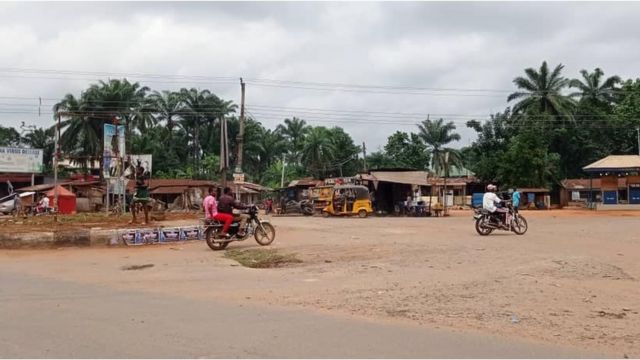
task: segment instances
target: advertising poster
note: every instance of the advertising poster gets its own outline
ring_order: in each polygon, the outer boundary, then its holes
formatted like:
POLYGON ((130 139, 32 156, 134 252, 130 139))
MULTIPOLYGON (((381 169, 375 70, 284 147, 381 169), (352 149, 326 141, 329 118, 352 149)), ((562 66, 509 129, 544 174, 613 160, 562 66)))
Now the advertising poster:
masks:
POLYGON ((160 231, 156 228, 153 228, 149 229, 142 229, 138 231, 141 242, 145 244, 151 244, 158 243, 160 240, 160 231))
POLYGON ((181 232, 179 228, 164 228, 160 230, 160 241, 163 242, 172 242, 179 241, 180 239, 180 234, 181 232))
POLYGON ((152 170, 152 155, 150 154, 143 154, 141 155, 129 155, 128 159, 130 160, 130 165, 134 167, 136 167, 138 163, 138 159, 139 160, 141 165, 144 169, 144 174, 148 173, 150 178, 153 173, 152 170))
POLYGON ((181 228, 181 235, 180 239, 185 241, 188 240, 199 240, 201 236, 201 232, 199 227, 195 226, 191 227, 189 227, 181 228))
POLYGON ((143 243, 139 241, 138 231, 134 229, 129 229, 131 230, 125 230, 121 232, 119 236, 123 243, 129 245, 140 245, 143 243))
POLYGON ((103 147, 104 145, 103 160, 103 172, 104 178, 118 177, 120 174, 121 168, 120 170, 121 163, 118 158, 122 157, 125 151, 125 127, 121 125, 117 127, 118 133, 116 136, 116 125, 110 124, 104 124, 104 140, 103 147))

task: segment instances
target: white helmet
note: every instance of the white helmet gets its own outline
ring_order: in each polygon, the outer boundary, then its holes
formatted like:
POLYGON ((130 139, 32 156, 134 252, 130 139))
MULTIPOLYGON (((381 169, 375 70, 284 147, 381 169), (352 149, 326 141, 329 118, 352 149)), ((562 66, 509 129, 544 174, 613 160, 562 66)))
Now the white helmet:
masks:
POLYGON ((488 184, 490 185, 487 185, 487 190, 490 191, 494 191, 498 188, 494 185, 492 184, 488 184))

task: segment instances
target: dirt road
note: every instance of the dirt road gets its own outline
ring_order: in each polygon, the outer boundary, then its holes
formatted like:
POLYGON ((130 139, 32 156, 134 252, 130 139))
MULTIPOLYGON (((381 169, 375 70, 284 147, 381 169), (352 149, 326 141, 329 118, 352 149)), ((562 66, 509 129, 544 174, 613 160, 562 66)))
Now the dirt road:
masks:
MULTIPOLYGON (((362 318, 380 323, 416 325, 422 328, 451 328, 469 332, 578 348, 615 357, 640 357, 640 286, 640 234, 636 231, 640 222, 635 214, 599 215, 552 212, 525 212, 530 224, 530 231, 522 237, 505 233, 480 238, 475 234, 470 215, 447 218, 377 218, 363 219, 273 218, 279 235, 272 247, 297 254, 304 262, 291 267, 275 269, 246 269, 199 243, 143 248, 109 249, 69 249, 46 251, 4 251, 0 253, 0 271, 4 271, 126 291, 140 291, 196 299, 303 308, 333 315, 362 318), (122 271, 122 265, 155 264, 152 268, 136 271, 122 271)), ((256 247, 255 242, 232 244, 230 248, 256 247)))

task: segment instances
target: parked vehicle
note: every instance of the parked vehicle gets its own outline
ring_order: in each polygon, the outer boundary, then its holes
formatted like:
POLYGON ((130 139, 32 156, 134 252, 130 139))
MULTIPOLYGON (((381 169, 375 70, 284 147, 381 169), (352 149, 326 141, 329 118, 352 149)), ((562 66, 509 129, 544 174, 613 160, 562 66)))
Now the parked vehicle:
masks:
POLYGON ((253 236, 257 243, 263 246, 271 245, 275 238, 275 229, 268 220, 263 220, 258 217, 258 207, 252 204, 246 213, 251 217, 246 224, 243 237, 238 237, 239 229, 239 223, 236 221, 233 222, 229 230, 229 238, 220 236, 223 227, 223 223, 217 220, 207 219, 204 220, 205 231, 205 238, 208 246, 213 250, 222 250, 226 248, 230 242, 239 241, 243 241, 253 236))
MULTIPOLYGON (((26 192, 24 193, 13 193, 0 199, 0 214, 9 215, 9 214, 14 215, 22 209, 16 208, 16 199, 18 196, 22 199, 33 195, 35 192, 26 192)), ((23 203, 21 200, 19 203, 23 203)))
POLYGON ((302 214, 306 216, 310 216, 313 215, 314 210, 312 201, 306 200, 299 201, 290 200, 285 203, 285 207, 281 209, 281 214, 302 214))
POLYGON ((482 208, 478 208, 474 209, 475 228, 478 234, 482 236, 486 236, 490 234, 495 230, 512 231, 518 235, 524 235, 528 229, 528 225, 526 219, 516 211, 514 209, 510 201, 505 202, 508 211, 506 214, 506 222, 502 222, 499 217, 505 216, 503 213, 492 213, 482 208))
POLYGON ((365 186, 359 185, 340 185, 334 187, 333 192, 332 200, 323 210, 323 215, 327 217, 333 215, 357 215, 361 218, 365 218, 374 211, 373 210, 368 190, 365 186))

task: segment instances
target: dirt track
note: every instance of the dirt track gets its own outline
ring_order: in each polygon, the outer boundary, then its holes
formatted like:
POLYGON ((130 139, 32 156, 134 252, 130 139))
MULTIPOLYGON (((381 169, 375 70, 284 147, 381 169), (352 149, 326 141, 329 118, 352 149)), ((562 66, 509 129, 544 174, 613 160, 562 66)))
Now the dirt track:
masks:
MULTIPOLYGON (((501 232, 488 237, 476 236, 469 212, 459 212, 448 218, 371 218, 367 219, 273 218, 279 234, 273 246, 285 252, 295 252, 304 262, 294 267, 275 269, 246 269, 208 249, 204 243, 196 243, 139 248, 101 249, 72 249, 41 251, 0 251, 0 268, 61 279, 131 289, 178 294, 188 297, 269 303, 356 315, 383 321, 400 321, 470 330, 576 346, 617 356, 640 357, 640 234, 637 230, 640 223, 637 213, 601 213, 574 211, 522 212, 529 220, 530 231, 523 237, 501 232), (138 271, 122 271, 121 266, 154 263, 154 267, 138 271)), ((233 243, 230 248, 256 247, 255 241, 242 244, 233 243)))

